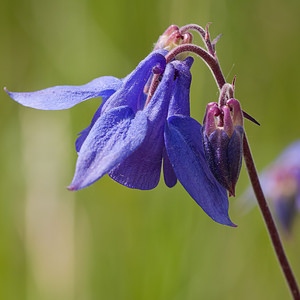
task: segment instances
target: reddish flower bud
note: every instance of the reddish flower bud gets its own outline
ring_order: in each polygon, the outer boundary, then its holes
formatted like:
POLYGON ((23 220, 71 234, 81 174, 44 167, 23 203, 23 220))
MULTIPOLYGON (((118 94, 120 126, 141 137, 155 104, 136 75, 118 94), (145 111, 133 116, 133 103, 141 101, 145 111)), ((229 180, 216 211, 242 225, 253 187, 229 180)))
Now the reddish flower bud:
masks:
MULTIPOLYGON (((179 27, 175 25, 172 25, 168 27, 168 28, 159 38, 156 44, 155 45, 154 50, 164 49, 165 50, 169 51, 175 48, 180 45, 190 43, 192 43, 193 37, 191 33, 187 32, 183 34, 180 33, 179 27)), ((179 54, 176 58, 176 59, 183 60, 188 56, 187 52, 179 54)))
POLYGON ((234 99, 229 99, 226 104, 220 107, 217 103, 209 103, 207 106, 203 127, 203 135, 205 154, 210 169, 219 183, 227 189, 231 195, 235 195, 235 186, 239 176, 242 162, 242 146, 244 129, 243 131, 243 114, 238 100, 234 99))

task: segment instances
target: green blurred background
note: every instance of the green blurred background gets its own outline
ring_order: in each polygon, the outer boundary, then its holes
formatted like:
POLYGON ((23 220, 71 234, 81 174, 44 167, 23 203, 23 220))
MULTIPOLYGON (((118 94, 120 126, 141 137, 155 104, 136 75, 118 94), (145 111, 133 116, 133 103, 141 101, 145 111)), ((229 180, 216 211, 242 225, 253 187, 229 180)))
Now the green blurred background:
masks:
MULTIPOLYGON (((54 300, 84 299, 127 300, 262 299, 289 299, 290 295, 275 256, 259 211, 256 207, 247 213, 240 209, 241 195, 248 185, 248 178, 243 168, 237 190, 237 197, 230 200, 230 216, 239 228, 229 228, 213 222, 189 196, 180 184, 169 190, 162 181, 153 191, 130 190, 116 183, 107 176, 88 188, 75 193, 65 190, 72 178, 76 159, 74 144, 77 133, 87 126, 101 99, 90 100, 67 111, 39 111, 20 106, 14 102, 2 91, 0 95, 0 139, 0 299, 54 300)), ((300 5, 299 0, 255 0, 251 1, 229 0, 212 1, 192 0, 115 1, 79 0, 2 0, 0 4, 1 67, 0 84, 14 91, 31 91, 61 84, 83 84, 101 75, 125 76, 147 55, 160 34, 171 24, 184 25, 191 22, 201 25, 212 22, 210 29, 212 37, 224 33, 217 46, 217 53, 225 75, 230 83, 237 74, 236 95, 244 109, 262 123, 259 127, 247 121, 245 125, 259 171, 274 159, 286 145, 299 137, 299 99, 300 5)), ((192 67, 193 79, 191 93, 192 116, 202 121, 206 103, 218 100, 217 88, 207 67, 198 58, 192 67)), ((284 239, 285 248, 296 275, 300 282, 300 223, 298 218, 292 238, 284 239)), ((201 42, 195 34, 195 41, 201 42)))

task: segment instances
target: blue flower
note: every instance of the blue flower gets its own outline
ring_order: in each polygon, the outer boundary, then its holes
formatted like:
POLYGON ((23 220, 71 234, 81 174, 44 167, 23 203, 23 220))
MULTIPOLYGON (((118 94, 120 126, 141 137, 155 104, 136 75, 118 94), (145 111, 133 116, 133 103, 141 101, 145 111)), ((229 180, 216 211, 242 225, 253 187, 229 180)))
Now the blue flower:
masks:
POLYGON ((262 172, 260 177, 263 190, 267 199, 269 199, 270 203, 274 210, 277 219, 283 229, 288 233, 291 231, 294 219, 300 210, 300 141, 296 141, 286 148, 274 162, 262 172))
POLYGON ((123 79, 119 79, 112 77, 100 77, 85 85, 79 86, 58 86, 31 93, 16 93, 8 92, 11 98, 25 106, 46 110, 59 109, 67 109, 85 100, 96 97, 103 97, 103 102, 96 112, 89 126, 81 132, 76 142, 76 148, 78 155, 74 177, 69 187, 70 190, 78 190, 89 186, 106 174, 116 181, 128 187, 143 190, 148 190, 156 187, 160 179, 161 168, 163 163, 164 180, 167 186, 171 187, 175 185, 178 179, 191 196, 213 220, 219 223, 235 227, 228 215, 228 199, 226 189, 219 184, 210 170, 205 157, 203 146, 202 126, 196 121, 190 117, 189 93, 191 81, 190 69, 193 61, 190 56, 183 61, 175 60, 167 64, 163 52, 159 50, 153 52, 141 62, 133 72, 123 79), (144 91, 154 71, 161 74, 160 82, 149 103, 146 102, 147 95, 144 91))

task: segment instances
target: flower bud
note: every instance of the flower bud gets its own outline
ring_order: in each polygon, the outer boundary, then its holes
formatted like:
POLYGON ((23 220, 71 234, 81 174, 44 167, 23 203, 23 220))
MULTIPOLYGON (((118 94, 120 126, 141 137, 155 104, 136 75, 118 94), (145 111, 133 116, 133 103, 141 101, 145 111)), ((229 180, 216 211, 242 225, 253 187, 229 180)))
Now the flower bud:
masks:
POLYGON ((206 159, 211 171, 219 183, 228 190, 230 195, 235 195, 235 186, 239 176, 242 160, 243 127, 243 114, 238 100, 234 99, 229 99, 226 104, 220 107, 217 103, 208 103, 203 124, 203 139, 206 159))
MULTIPOLYGON (((192 34, 188 32, 183 34, 180 33, 179 27, 175 25, 172 25, 168 27, 168 28, 159 38, 156 44, 155 45, 154 50, 164 49, 165 50, 169 51, 173 49, 182 44, 192 43, 193 38, 192 34)), ((180 53, 176 58, 176 59, 183 60, 188 56, 188 53, 180 53)))

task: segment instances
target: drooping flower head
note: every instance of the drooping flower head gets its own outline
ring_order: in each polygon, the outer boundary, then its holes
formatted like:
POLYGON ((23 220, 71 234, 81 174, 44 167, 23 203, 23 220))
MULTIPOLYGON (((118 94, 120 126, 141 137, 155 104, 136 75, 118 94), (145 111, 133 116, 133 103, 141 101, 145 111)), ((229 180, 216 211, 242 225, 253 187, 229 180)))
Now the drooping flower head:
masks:
MULTIPOLYGON (((50 110, 57 109, 67 109, 88 99, 102 97, 103 101, 93 117, 89 126, 81 132, 75 144, 78 155, 74 177, 68 189, 79 190, 92 184, 106 174, 116 181, 130 188, 148 190, 156 187, 160 179, 162 166, 166 185, 171 188, 179 181, 191 196, 214 221, 234 227, 228 215, 228 206, 227 188, 233 195, 241 164, 242 113, 238 101, 232 98, 228 99, 221 105, 210 105, 206 115, 203 128, 197 121, 190 117, 190 107, 189 94, 191 82, 190 70, 194 58, 186 56, 193 36, 172 24, 159 39, 153 51, 143 60, 138 65, 132 73, 122 79, 109 76, 98 78, 82 86, 58 86, 34 92, 24 93, 7 92, 11 98, 23 105, 38 109, 50 110), (181 51, 181 47, 186 45, 187 49, 181 51), (218 124, 214 118, 219 118, 218 124)), ((208 63, 218 64, 214 51, 215 44, 210 43, 208 32, 203 36, 210 52, 205 53, 200 49, 208 63)))

